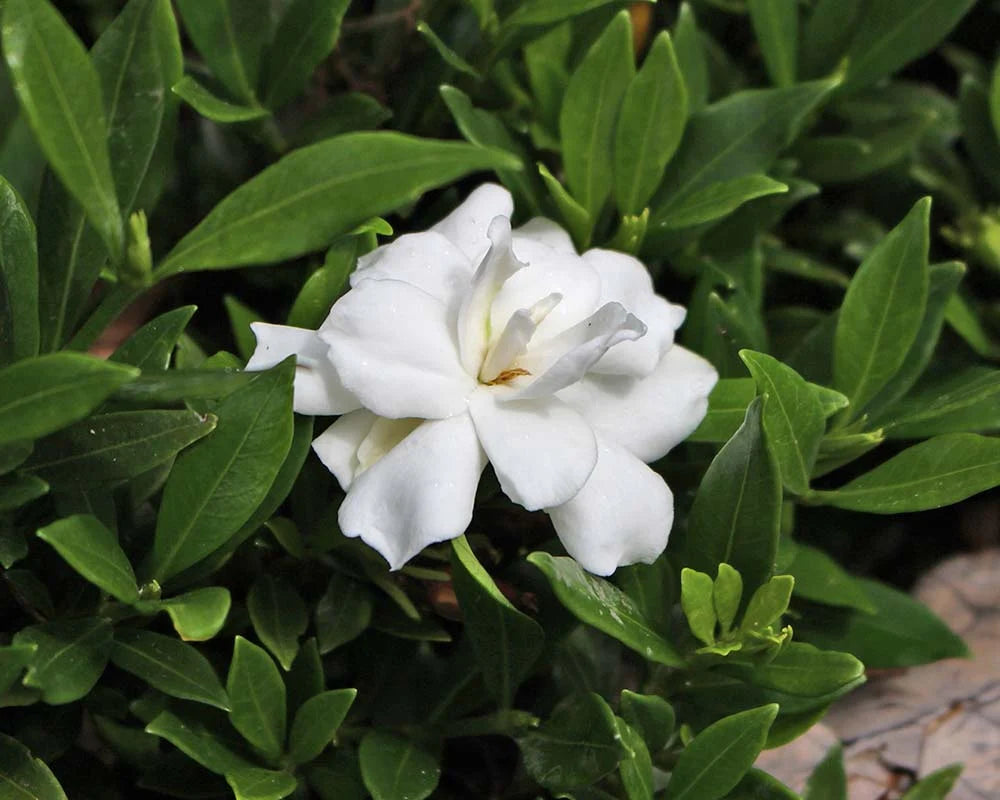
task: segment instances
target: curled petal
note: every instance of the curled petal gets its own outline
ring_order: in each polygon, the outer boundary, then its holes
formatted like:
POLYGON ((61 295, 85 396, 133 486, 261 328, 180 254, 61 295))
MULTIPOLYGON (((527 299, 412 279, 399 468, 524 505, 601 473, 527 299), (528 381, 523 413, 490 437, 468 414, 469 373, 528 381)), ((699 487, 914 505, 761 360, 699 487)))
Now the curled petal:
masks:
POLYGON ((563 504, 578 492, 593 470, 597 455, 593 431, 581 416, 556 398, 498 403, 497 395, 505 390, 499 386, 497 390, 482 389, 470 396, 469 407, 479 439, 493 466, 502 489, 509 498, 529 510, 563 504))
POLYGON ((417 417, 435 420, 463 412, 467 395, 475 386, 475 381, 463 370, 450 326, 447 307, 439 300, 410 284, 395 280, 363 280, 335 304, 319 335, 329 346, 330 357, 344 385, 355 394, 363 406, 381 416, 392 418, 417 417))
POLYGON ((528 345, 538 326, 558 304, 562 298, 560 294, 552 294, 527 309, 520 309, 512 315, 500 336, 489 350, 480 373, 480 379, 487 383, 492 381, 526 352, 528 345))
POLYGON ((529 248, 536 243, 540 243, 558 253, 576 256, 577 254, 570 235, 554 221, 543 217, 535 217, 513 231, 513 246, 516 254, 523 260, 531 259, 529 248))
POLYGON ((369 434, 378 417, 365 409, 360 409, 342 416, 313 441, 312 446, 320 460, 337 479, 344 491, 348 490, 360 469, 358 450, 369 434))
POLYGON ((590 572, 599 575, 610 575, 617 567, 638 563, 651 563, 661 554, 666 546, 673 519, 673 499, 671 491, 662 478, 623 447, 598 436, 598 459, 592 474, 579 493, 563 505, 547 509, 559 537, 568 553, 590 572))
POLYGON ((578 411, 600 435, 623 446, 643 461, 651 462, 661 457, 691 434, 703 419, 707 410, 708 397, 719 376, 708 361, 676 344, 666 353, 653 373, 644 378, 591 374, 560 392, 558 396, 578 411))
POLYGON ((466 413, 446 419, 423 422, 366 471, 360 473, 354 481, 339 511, 339 522, 344 535, 361 538, 385 557, 392 569, 399 569, 427 545, 453 538, 463 533, 471 520, 476 489, 486 460, 471 420, 466 413))
POLYGON ((257 322, 250 326, 257 339, 257 347, 246 367, 248 371, 264 370, 281 362, 290 355, 296 355, 296 365, 294 381, 294 411, 301 414, 322 415, 342 414, 358 408, 360 404, 355 396, 345 388, 328 356, 328 346, 313 330, 257 322))
POLYGON ((430 229, 443 235, 460 248, 473 264, 478 264, 491 246, 487 235, 489 225, 498 215, 509 219, 513 214, 513 201, 509 192, 504 188, 496 184, 485 184, 475 189, 461 205, 430 229))

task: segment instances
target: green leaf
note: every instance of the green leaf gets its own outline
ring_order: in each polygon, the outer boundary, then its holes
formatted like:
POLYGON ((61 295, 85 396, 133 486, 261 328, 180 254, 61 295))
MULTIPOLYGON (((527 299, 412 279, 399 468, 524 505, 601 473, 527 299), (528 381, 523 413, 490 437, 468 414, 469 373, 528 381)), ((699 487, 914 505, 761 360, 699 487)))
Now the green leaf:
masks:
POLYGON ((338 40, 342 21, 350 0, 293 0, 281 20, 268 55, 263 83, 263 96, 265 104, 272 108, 279 108, 298 96, 305 88, 312 73, 328 56, 338 40))
POLYGON ((226 620, 231 606, 231 597, 228 589, 221 587, 205 587, 165 600, 160 604, 162 609, 167 612, 178 635, 185 641, 204 641, 212 638, 220 631, 226 620))
POLYGON ((622 743, 629 753, 619 762, 619 772, 623 787, 629 800, 654 800, 654 781, 652 759, 644 741, 640 734, 621 718, 616 718, 618 728, 622 743))
POLYGON ((373 729, 362 738, 359 750, 360 768, 364 784, 375 800, 422 800, 432 794, 438 783, 440 775, 440 768, 436 759, 415 741, 373 729))
POLYGON ((364 631, 370 623, 373 609, 373 600, 371 592, 367 586, 340 573, 332 572, 326 591, 317 604, 315 611, 315 622, 320 653, 325 654, 354 639, 364 631))
POLYGON ((331 137, 353 131, 374 130, 393 116, 393 112, 384 106, 371 96, 360 92, 346 92, 330 96, 322 109, 302 125, 296 132, 291 141, 296 147, 315 143, 331 137))
MULTIPOLYGON (((257 379, 258 374, 229 368, 216 369, 172 369, 168 371, 146 373, 130 383, 116 390, 113 399, 126 404, 147 405, 156 405, 177 403, 181 401, 216 399, 226 397, 241 389, 245 389, 257 379)), ((178 344, 177 359, 181 361, 181 352, 186 345, 178 344)))
POLYGON ((37 646, 32 645, 10 645, 0 646, 0 694, 6 693, 10 688, 20 677, 23 671, 30 664, 37 646))
POLYGON ((254 629, 261 641, 274 655, 286 671, 290 669, 299 648, 298 640, 308 626, 308 612, 305 603, 293 585, 286 580, 263 573, 254 583, 247 598, 247 607, 254 629))
POLYGON ((559 212, 566 227, 578 249, 584 249, 589 243, 592 230, 592 222, 586 209, 576 201, 542 162, 537 162, 537 169, 547 189, 559 212))
POLYGON ((720 563, 718 567, 717 576, 713 584, 713 604, 717 618, 724 634, 728 633, 731 629, 741 604, 743 592, 743 585, 742 578, 739 572, 726 563, 720 563))
POLYGON ((108 363, 82 354, 57 353, 24 360, 0 370, 0 444, 44 436, 84 417, 120 386, 134 379, 140 373, 136 369, 108 363))
POLYGON ((439 37, 425 21, 420 21, 416 27, 417 31, 438 54, 447 66, 478 81, 483 80, 483 76, 470 63, 439 37))
POLYGON ((683 2, 680 7, 674 32, 674 44, 678 63, 685 82, 687 92, 689 112, 693 113, 701 110, 707 104, 709 89, 709 81, 707 55, 703 37, 697 26, 695 18, 689 3, 683 2))
POLYGON ((942 659, 969 656, 966 644, 925 606, 904 593, 875 581, 858 578, 858 582, 866 592, 875 609, 874 614, 815 606, 796 623, 796 635, 823 649, 836 650, 852 653, 870 669, 884 669, 919 665, 942 659))
POLYGON ((107 620, 96 618, 77 618, 52 621, 22 629, 12 638, 15 646, 36 646, 23 682, 26 687, 40 689, 42 700, 51 705, 59 705, 73 702, 86 696, 98 681, 104 671, 111 647, 112 629, 107 620))
POLYGON ((322 692, 325 684, 325 678, 322 661, 315 637, 311 637, 304 642, 291 668, 284 677, 287 700, 286 704, 289 715, 293 716, 304 703, 308 699, 322 692))
POLYGON ((636 564, 619 567, 614 574, 615 583, 630 597, 655 630, 667 632, 671 626, 671 610, 677 598, 678 590, 676 573, 667 558, 661 556, 651 564, 636 564))
POLYGON ((706 645, 712 645, 715 641, 715 630, 717 619, 713 601, 713 581, 709 575, 684 567, 681 573, 681 604, 690 629, 696 638, 706 645))
POLYGON ((654 219, 656 225, 668 229, 675 229, 689 227, 712 221, 729 214, 748 201, 765 196, 788 192, 788 185, 772 179, 762 174, 749 174, 728 180, 712 183, 688 195, 682 203, 678 204, 654 219))
POLYGON ((538 623, 515 608, 499 590, 491 577, 479 563, 463 535, 452 540, 452 580, 465 623, 464 630, 471 640, 486 686, 503 709, 511 707, 516 689, 529 672, 541 652, 544 642, 544 634, 538 623))
POLYGON ((954 764, 940 769, 921 779, 915 784, 903 795, 902 800, 945 800, 963 770, 963 764, 954 764))
POLYGON ((611 3, 618 0, 561 0, 561 2, 552 2, 552 0, 524 0, 517 7, 503 22, 503 28, 528 27, 550 25, 611 3))
POLYGON ((120 262, 124 251, 124 232, 108 153, 108 128, 98 75, 84 47, 68 24, 47 0, 8 0, 2 12, 3 49, 21 105, 50 164, 67 188, 83 207, 90 221, 101 236, 114 262, 120 262))
POLYGON ((279 800, 291 794, 295 791, 297 784, 295 777, 287 772, 269 770, 256 767, 251 767, 238 770, 225 775, 226 780, 233 791, 235 800, 279 800))
POLYGON ((215 75, 234 95, 246 101, 254 101, 259 78, 262 54, 271 37, 270 9, 267 0, 178 0, 177 6, 192 41, 215 75))
POLYGON ((318 329, 329 313, 331 307, 343 292, 348 283, 349 275, 355 269, 358 246, 357 238, 351 237, 342 240, 335 244, 327 251, 323 265, 308 277, 299 292, 288 315, 287 325, 312 329, 318 329))
POLYGON ((260 313, 256 311, 232 295, 226 294, 223 299, 223 304, 226 310, 238 354, 245 362, 250 359, 255 349, 255 338, 250 326, 254 323, 262 320, 260 313))
POLYGON ((747 409, 743 425, 714 458, 703 478, 690 513, 687 543, 687 563, 693 568, 710 574, 723 561, 740 572, 747 590, 753 590, 767 580, 772 573, 776 554, 780 522, 781 482, 777 466, 767 449, 762 421, 763 401, 756 398, 747 409))
POLYGON ((254 378, 249 385, 225 398, 215 407, 219 425, 211 436, 185 451, 177 460, 164 489, 148 573, 161 582, 205 557, 223 543, 247 521, 264 498, 279 471, 291 445, 293 426, 291 410, 293 363, 288 361, 254 378))
POLYGON ((744 680, 757 686, 791 695, 809 697, 821 697, 826 701, 847 692, 865 681, 865 667, 857 658, 848 653, 820 650, 809 644, 793 641, 784 646, 773 660, 756 665, 743 676, 744 680))
POLYGON ((575 616, 583 622, 611 636, 651 661, 669 666, 683 666, 683 659, 669 642, 656 633, 633 601, 611 583, 583 571, 576 561, 567 557, 554 557, 544 552, 533 552, 527 559, 544 573, 561 603, 575 616))
POLYGON ((528 733, 518 740, 527 773, 540 784, 554 793, 570 791, 590 785, 617 767, 620 760, 626 753, 622 743, 615 717, 605 701, 594 692, 568 697, 538 730, 528 733))
POLYGON ((996 136, 1000 141, 1000 59, 998 59, 993 69, 990 83, 989 96, 990 114, 996 136))
POLYGON ((142 326, 120 345, 108 359, 113 362, 132 365, 146 371, 166 370, 170 364, 170 357, 179 338, 196 310, 196 306, 190 305, 174 309, 156 317, 142 326))
POLYGON ((935 437, 907 449, 870 471, 837 490, 811 492, 810 499, 827 505, 871 513, 890 514, 925 510, 953 504, 1000 484, 1000 439, 971 434, 948 434, 935 437))
POLYGON ((650 753, 657 753, 667 745, 674 733, 676 717, 672 706, 660 696, 639 694, 623 689, 620 700, 620 709, 623 717, 642 737, 650 753))
POLYGON ((417 199, 422 193, 471 172, 496 168, 517 169, 520 163, 512 156, 462 143, 420 139, 396 133, 350 133, 294 151, 235 190, 168 254, 158 271, 159 278, 180 272, 274 262, 293 258, 325 246, 364 221, 386 213, 417 199), (351 203, 343 203, 343 197, 351 197, 351 203))
POLYGON ((927 300, 929 276, 927 260, 930 198, 917 202, 904 220, 882 239, 865 259, 853 278, 845 296, 837 324, 834 346, 834 387, 851 399, 847 420, 856 418, 902 366, 922 324, 927 300))
POLYGON ((904 400, 896 403, 880 422, 889 438, 911 439, 957 432, 991 431, 1000 428, 1000 371, 983 367, 971 367, 957 373, 921 384, 904 400))
POLYGON ((792 492, 802 494, 808 491, 810 478, 825 429, 825 419, 820 399, 813 387, 791 368, 768 355, 742 349, 740 356, 756 381, 758 392, 769 396, 762 416, 768 444, 777 463, 784 485, 792 492))
POLYGON ((681 754, 674 768, 667 788, 668 796, 673 800, 718 800, 734 788, 751 766, 765 744, 767 733, 778 712, 778 704, 771 704, 728 716, 714 723, 698 734, 681 754))
POLYGON ((977 315, 976 310, 968 300, 958 293, 951 298, 946 308, 945 315, 946 322, 965 342, 976 353, 984 358, 1000 359, 1000 345, 991 335, 977 315))
POLYGON ((628 14, 623 12, 616 16, 590 49, 571 77, 564 97, 559 119, 559 128, 564 170, 573 196, 588 213, 591 224, 596 220, 611 191, 613 178, 611 157, 615 125, 624 96, 635 72, 631 28, 628 14))
POLYGON ((238 104, 219 97, 191 76, 184 76, 170 88, 170 90, 202 116, 215 122, 225 124, 251 121, 269 116, 270 112, 267 108, 254 104, 238 104))
POLYGON ((296 714, 290 731, 288 752, 289 758, 293 764, 301 764, 314 760, 332 742, 337 730, 347 714, 357 694, 356 689, 341 689, 320 693, 306 700, 296 714))
POLYGON ((278 670, 271 658, 264 650, 237 635, 226 685, 232 707, 229 713, 230 721, 246 740, 256 747, 268 758, 277 758, 283 752, 286 732, 286 701, 285 688, 278 670))
POLYGON ((845 571, 829 556, 821 550, 802 544, 794 544, 792 561, 782 569, 795 579, 794 596, 826 605, 855 609, 863 612, 874 613, 876 609, 865 591, 855 578, 845 571))
POLYGON ((48 493, 49 485, 44 481, 34 476, 19 474, 0 479, 0 513, 15 510, 48 493))
POLYGON ((39 348, 38 261, 36 230, 30 212, 14 188, 0 176, 0 365, 37 355, 39 348))
POLYGON ((722 378, 716 384, 708 398, 708 411, 698 428, 688 437, 689 441, 704 442, 726 442, 735 434, 742 424, 746 415, 747 408, 756 396, 755 380, 748 378, 722 378))
POLYGON ((749 601, 740 626, 742 632, 764 631, 769 627, 779 621, 782 615, 787 611, 794 586, 794 578, 788 575, 779 575, 772 578, 755 590, 749 601))
POLYGON ((171 696, 204 704, 228 711, 231 702, 210 663, 195 647, 168 636, 149 631, 123 628, 116 631, 111 657, 116 666, 137 676, 153 687, 171 696))
POLYGON ((847 52, 847 75, 844 90, 853 90, 875 82, 929 51, 945 37, 973 5, 975 0, 883 0, 883 2, 864 4, 853 39, 847 52))
POLYGON ((817 0, 811 12, 803 25, 800 52, 800 72, 803 77, 812 78, 827 74, 834 70, 843 57, 857 28, 857 24, 865 4, 864 0, 817 0))
POLYGON ((798 28, 798 9, 796 0, 748 0, 747 6, 752 24, 769 74, 773 83, 780 87, 788 87, 795 83, 797 70, 798 28))
POLYGON ((231 774, 253 767, 251 763, 228 747, 219 735, 201 723, 181 717, 169 711, 161 711, 145 728, 146 732, 164 739, 200 765, 213 772, 231 774))
POLYGON ((61 786, 44 761, 33 756, 29 749, 16 739, 0 732, 0 793, 11 800, 67 800, 67 796, 61 786))
POLYGON ((134 604, 139 598, 135 575, 127 556, 118 544, 117 537, 96 518, 88 515, 77 515, 60 520, 38 530, 37 536, 55 548, 62 558, 86 579, 123 603, 134 604))
POLYGON ((623 100, 616 128, 614 146, 614 189, 618 208, 624 214, 640 214, 658 186, 666 167, 681 141, 688 113, 687 91, 669 33, 663 30, 655 39, 641 68, 629 84, 623 100))
POLYGON ((844 766, 842 745, 838 742, 830 748, 825 756, 816 766, 808 779, 802 800, 848 800, 846 771, 844 766))
POLYGON ((138 476, 169 460, 190 444, 209 434, 216 428, 216 418, 212 415, 203 416, 191 411, 127 411, 90 417, 67 427, 37 442, 33 454, 22 467, 42 478, 55 488, 63 490, 82 490, 113 485, 138 476))
MULTIPOLYGON (((732 791, 726 796, 727 800, 801 800, 798 794, 790 789, 774 777, 756 768, 751 768, 732 791)), ((771 747, 771 734, 781 726, 780 720, 772 728, 768 738, 768 747, 771 747)))

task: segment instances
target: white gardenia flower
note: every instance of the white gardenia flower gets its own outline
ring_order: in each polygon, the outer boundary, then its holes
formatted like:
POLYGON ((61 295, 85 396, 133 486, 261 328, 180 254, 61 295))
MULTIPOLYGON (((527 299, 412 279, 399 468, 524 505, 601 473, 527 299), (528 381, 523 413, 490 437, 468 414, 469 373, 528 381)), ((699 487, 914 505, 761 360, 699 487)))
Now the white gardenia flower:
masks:
POLYGON ((492 464, 505 495, 528 510, 545 509, 568 553, 593 574, 608 575, 621 565, 652 562, 665 548, 673 517, 673 497, 664 480, 647 466, 688 436, 704 417, 717 374, 707 361, 672 342, 686 311, 655 294, 651 278, 638 259, 598 248, 578 256, 567 233, 550 220, 539 218, 511 231, 512 198, 504 188, 489 184, 479 187, 457 210, 426 232, 406 235, 360 259, 348 292, 337 301, 318 331, 259 323, 252 326, 259 343, 247 369, 266 369, 293 353, 297 358, 294 398, 297 413, 342 416, 313 442, 313 448, 347 493, 338 515, 345 535, 364 539, 397 570, 427 545, 460 536, 470 523, 477 484, 487 463, 492 464))

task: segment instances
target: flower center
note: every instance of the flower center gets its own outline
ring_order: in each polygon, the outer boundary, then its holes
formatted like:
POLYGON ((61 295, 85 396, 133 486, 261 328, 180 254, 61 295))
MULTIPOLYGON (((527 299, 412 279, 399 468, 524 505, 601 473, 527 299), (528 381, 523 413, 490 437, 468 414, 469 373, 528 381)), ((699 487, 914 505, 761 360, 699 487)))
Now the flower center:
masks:
MULTIPOLYGON (((552 293, 527 308, 520 309, 512 314, 498 338, 489 348, 481 366, 478 376, 480 382, 489 386, 507 384, 519 377, 530 375, 529 371, 517 365, 517 359, 526 353, 529 343, 537 328, 562 299, 562 294, 552 293)), ((484 325, 489 323, 489 310, 484 325)))

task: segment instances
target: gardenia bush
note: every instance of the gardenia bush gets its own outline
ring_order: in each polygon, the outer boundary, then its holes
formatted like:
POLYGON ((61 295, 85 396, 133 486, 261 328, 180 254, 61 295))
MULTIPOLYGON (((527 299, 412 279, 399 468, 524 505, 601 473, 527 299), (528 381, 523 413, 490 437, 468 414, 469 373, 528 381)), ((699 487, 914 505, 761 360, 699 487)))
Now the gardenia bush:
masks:
MULTIPOLYGON (((957 549, 954 517, 922 515, 1000 486, 1000 300, 1000 69, 996 4, 966 0, 698 0, 689 4, 571 0, 1 0, 0 22, 0 402, 0 798, 493 799, 786 800, 799 795, 753 765, 761 751, 797 739, 873 670, 906 668, 968 654, 962 639, 904 591, 929 551, 957 549)), ((811 779, 805 799, 847 798, 836 749, 811 779)), ((908 800, 946 797, 962 767, 913 778, 908 800)))

